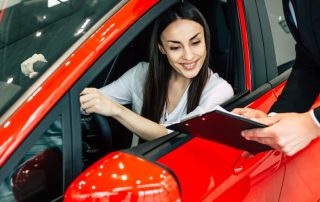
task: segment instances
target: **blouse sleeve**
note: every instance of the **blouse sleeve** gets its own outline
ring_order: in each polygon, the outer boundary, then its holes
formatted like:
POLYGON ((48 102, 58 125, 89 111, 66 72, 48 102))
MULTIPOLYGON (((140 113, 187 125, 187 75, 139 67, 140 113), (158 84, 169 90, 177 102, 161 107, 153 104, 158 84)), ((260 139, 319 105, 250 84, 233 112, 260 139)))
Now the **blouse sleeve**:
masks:
POLYGON ((100 92, 104 95, 108 97, 112 100, 118 103, 123 105, 132 103, 133 95, 134 94, 135 94, 137 90, 141 92, 141 85, 143 85, 141 82, 144 80, 145 76, 147 63, 141 62, 137 64, 137 65, 130 69, 124 74, 119 78, 106 86, 100 88, 100 92))

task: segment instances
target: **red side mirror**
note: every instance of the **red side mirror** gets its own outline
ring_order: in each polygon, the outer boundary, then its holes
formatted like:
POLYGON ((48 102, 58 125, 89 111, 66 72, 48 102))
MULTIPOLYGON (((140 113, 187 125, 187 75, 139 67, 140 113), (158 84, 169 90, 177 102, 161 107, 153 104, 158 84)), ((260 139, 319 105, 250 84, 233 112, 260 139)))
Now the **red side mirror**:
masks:
POLYGON ((164 168, 156 164, 133 155, 121 152, 114 152, 101 159, 86 170, 70 185, 65 194, 64 202, 73 201, 79 202, 90 201, 154 201, 180 201, 180 192, 178 183, 171 173, 170 173, 164 168))

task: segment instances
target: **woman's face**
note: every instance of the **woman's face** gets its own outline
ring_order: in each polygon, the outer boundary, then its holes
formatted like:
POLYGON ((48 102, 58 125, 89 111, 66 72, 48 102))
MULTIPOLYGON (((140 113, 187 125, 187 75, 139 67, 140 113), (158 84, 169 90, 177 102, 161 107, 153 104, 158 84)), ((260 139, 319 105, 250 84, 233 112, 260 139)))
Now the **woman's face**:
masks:
POLYGON ((202 26, 198 23, 194 21, 185 19, 178 19, 167 26, 161 34, 160 38, 162 44, 159 44, 159 48, 162 53, 166 55, 169 62, 175 71, 176 76, 181 76, 190 79, 195 77, 199 72, 203 64, 206 57, 206 47, 205 43, 204 30, 202 26))

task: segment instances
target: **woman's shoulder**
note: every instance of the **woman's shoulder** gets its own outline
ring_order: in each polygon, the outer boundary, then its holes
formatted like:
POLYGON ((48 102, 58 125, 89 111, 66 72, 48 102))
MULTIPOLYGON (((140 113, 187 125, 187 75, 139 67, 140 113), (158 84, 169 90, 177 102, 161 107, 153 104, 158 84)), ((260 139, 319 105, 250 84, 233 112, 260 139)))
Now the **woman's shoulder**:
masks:
POLYGON ((145 62, 140 62, 138 63, 132 67, 128 70, 122 75, 121 79, 125 79, 125 80, 129 79, 140 80, 144 78, 146 76, 149 65, 149 63, 145 62))
POLYGON ((136 64, 136 65, 126 72, 126 74, 131 75, 127 78, 132 81, 130 85, 133 85, 130 87, 132 87, 138 90, 143 88, 147 74, 149 66, 149 63, 147 62, 140 62, 136 64))
POLYGON ((144 61, 139 62, 138 64, 131 68, 131 71, 132 69, 135 73, 142 74, 140 73, 144 74, 146 73, 149 67, 149 63, 144 61))
POLYGON ((149 64, 146 62, 139 62, 134 66, 127 70, 121 77, 121 79, 130 80, 139 80, 145 77, 146 75, 149 64))
POLYGON ((231 91, 233 95, 233 89, 231 85, 224 79, 221 77, 220 77, 218 73, 215 73, 210 70, 210 72, 208 80, 205 88, 209 89, 213 89, 222 88, 231 91))
POLYGON ((210 69, 209 73, 208 82, 209 83, 228 83, 226 80, 221 77, 220 77, 218 73, 214 72, 210 69))
POLYGON ((202 93, 201 99, 199 104, 204 112, 211 110, 214 106, 219 105, 225 102, 231 98, 234 94, 233 88, 232 87, 228 82, 218 75, 218 73, 214 73, 210 70, 210 75, 207 82, 205 87, 202 93))

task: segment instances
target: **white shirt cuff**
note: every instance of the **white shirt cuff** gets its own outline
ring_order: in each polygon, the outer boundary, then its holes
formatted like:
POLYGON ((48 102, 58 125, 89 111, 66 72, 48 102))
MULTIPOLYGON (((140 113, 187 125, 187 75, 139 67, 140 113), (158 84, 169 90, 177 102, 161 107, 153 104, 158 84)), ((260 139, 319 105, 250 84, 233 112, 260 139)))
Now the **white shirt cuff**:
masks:
POLYGON ((310 113, 313 120, 316 124, 319 128, 320 126, 320 124, 316 118, 314 114, 314 111, 312 110, 311 109, 310 113))
POLYGON ((272 112, 268 113, 268 116, 271 117, 277 114, 276 112, 272 112))

